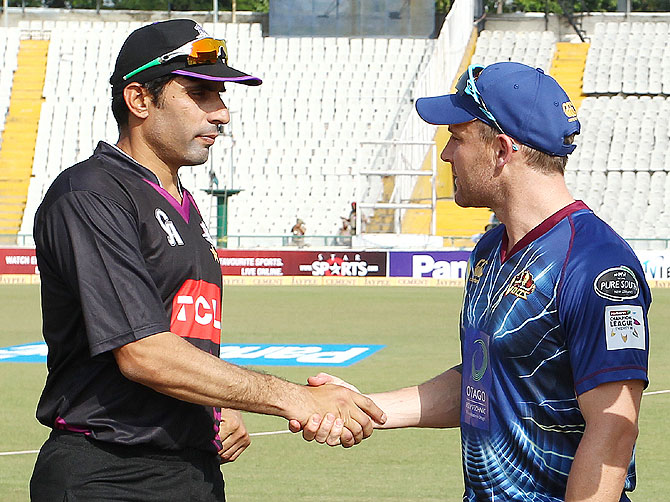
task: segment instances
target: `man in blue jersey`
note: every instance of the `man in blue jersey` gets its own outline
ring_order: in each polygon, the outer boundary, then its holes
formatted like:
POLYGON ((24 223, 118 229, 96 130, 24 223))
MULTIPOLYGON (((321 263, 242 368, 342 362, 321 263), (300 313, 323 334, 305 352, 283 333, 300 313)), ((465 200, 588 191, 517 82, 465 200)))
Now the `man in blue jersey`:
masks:
MULTIPOLYGON (((416 104, 419 115, 428 123, 449 125, 451 137, 440 157, 452 165, 456 203, 464 207, 490 207, 503 223, 483 236, 469 258, 460 323, 462 364, 418 386, 369 396, 389 415, 385 427, 461 427, 465 491, 463 501, 557 502, 562 501, 628 502, 627 493, 635 488, 634 444, 638 433, 638 415, 643 388, 647 385, 648 337, 647 312, 652 299, 640 265, 630 246, 582 202, 572 199, 563 177, 568 154, 574 150, 573 137, 581 131, 574 105, 558 83, 540 70, 509 61, 484 67, 472 66, 459 78, 456 94, 419 99, 416 104)), ((319 427, 310 426, 302 432, 307 438, 336 445, 339 428, 324 420, 319 427)), ((310 379, 311 385, 345 382, 322 373, 310 379)))

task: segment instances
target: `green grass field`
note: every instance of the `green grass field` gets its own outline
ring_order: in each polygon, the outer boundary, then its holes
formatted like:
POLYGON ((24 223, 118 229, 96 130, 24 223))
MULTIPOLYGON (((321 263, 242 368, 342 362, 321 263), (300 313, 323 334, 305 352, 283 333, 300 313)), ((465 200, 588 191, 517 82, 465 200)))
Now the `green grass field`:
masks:
MULTIPOLYGON (((387 345, 382 351, 348 368, 330 370, 367 392, 381 391, 421 382, 459 362, 457 324, 462 292, 455 288, 345 288, 333 287, 293 288, 228 287, 224 296, 224 340, 229 343, 358 343, 387 345)), ((338 502, 427 501, 461 501, 462 486, 458 430, 410 430, 378 431, 361 445, 348 450, 307 443, 290 434, 255 437, 251 446, 235 463, 223 467, 229 502, 302 501, 338 502)), ((38 449, 49 432, 34 419, 34 411, 46 374, 44 365, 0 363, 0 452, 38 449)), ((668 501, 667 459, 670 452, 666 415, 670 407, 670 394, 656 394, 643 398, 637 454, 639 486, 633 497, 633 501, 668 501)), ((0 347, 41 340, 38 286, 6 286, 0 288, 1 319, 5 319, 0 334, 0 347)), ((670 290, 654 290, 654 303, 649 317, 652 331, 649 391, 670 389, 670 290)), ((36 455, 0 456, 0 501, 28 501, 28 482, 36 455)), ((284 419, 246 414, 245 419, 249 432, 286 430, 284 419)), ((320 369, 268 367, 262 369, 300 383, 320 369)))

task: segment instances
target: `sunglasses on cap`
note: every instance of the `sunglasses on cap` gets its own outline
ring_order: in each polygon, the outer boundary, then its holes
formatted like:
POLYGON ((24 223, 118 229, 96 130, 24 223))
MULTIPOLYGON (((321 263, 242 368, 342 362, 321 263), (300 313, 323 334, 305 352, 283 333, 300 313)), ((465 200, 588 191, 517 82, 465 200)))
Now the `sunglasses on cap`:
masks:
MULTIPOLYGON (((502 134, 507 135, 502 128, 495 117, 488 109, 481 95, 476 86, 476 82, 479 76, 485 67, 482 65, 470 65, 467 70, 467 71, 462 74, 456 84, 456 90, 459 96, 467 95, 472 98, 477 105, 479 109, 495 126, 502 134)), ((512 142, 512 147, 514 151, 518 151, 518 146, 512 142)))
POLYGON ((212 64, 216 63, 218 58, 221 57, 226 65, 228 61, 228 55, 225 40, 215 39, 208 37, 198 39, 188 42, 182 46, 147 63, 123 76, 124 81, 149 68, 164 64, 177 57, 187 56, 187 65, 212 64))

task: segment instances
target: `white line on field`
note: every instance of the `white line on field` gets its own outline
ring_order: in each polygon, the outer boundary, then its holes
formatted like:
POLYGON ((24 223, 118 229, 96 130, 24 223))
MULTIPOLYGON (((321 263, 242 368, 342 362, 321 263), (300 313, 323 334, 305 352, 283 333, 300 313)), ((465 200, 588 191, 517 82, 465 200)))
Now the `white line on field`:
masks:
POLYGON ((249 433, 249 437, 260 436, 275 435, 279 434, 290 433, 292 432, 289 430, 281 430, 277 431, 263 432, 249 433))
POLYGON ((37 453, 40 451, 38 450, 26 450, 24 451, 20 451, 4 452, 0 452, 0 456, 18 455, 25 454, 30 454, 37 453))
MULTIPOLYGON (((288 430, 280 430, 278 431, 259 432, 253 433, 249 433, 249 436, 252 437, 265 436, 283 434, 292 432, 288 430)), ((39 450, 25 450, 23 451, 18 451, 0 452, 0 456, 6 456, 28 454, 34 454, 39 453, 39 450)))
POLYGON ((644 391, 643 396, 653 395, 670 393, 670 390, 660 390, 658 391, 645 392, 644 391))
POLYGON ((6 451, 0 452, 0 455, 4 456, 11 455, 24 455, 28 453, 38 453, 41 451, 37 450, 25 450, 23 451, 6 451))

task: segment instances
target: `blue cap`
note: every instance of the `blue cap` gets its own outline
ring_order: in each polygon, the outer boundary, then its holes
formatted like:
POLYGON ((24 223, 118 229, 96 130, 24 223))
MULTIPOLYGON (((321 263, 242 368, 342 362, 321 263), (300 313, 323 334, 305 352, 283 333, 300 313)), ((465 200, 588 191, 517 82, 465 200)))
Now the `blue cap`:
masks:
MULTIPOLYGON (((553 156, 565 156, 572 152, 577 145, 564 145, 564 139, 573 134, 579 134, 580 130, 576 109, 565 92, 555 80, 541 69, 514 62, 500 62, 488 66, 481 71, 476 81, 476 87, 489 112, 494 116, 503 132, 523 144, 553 156)), ((487 117, 470 95, 462 93, 420 98, 416 102, 416 109, 421 118, 429 123, 439 125, 456 124, 478 119, 496 128, 496 124, 487 117)))

